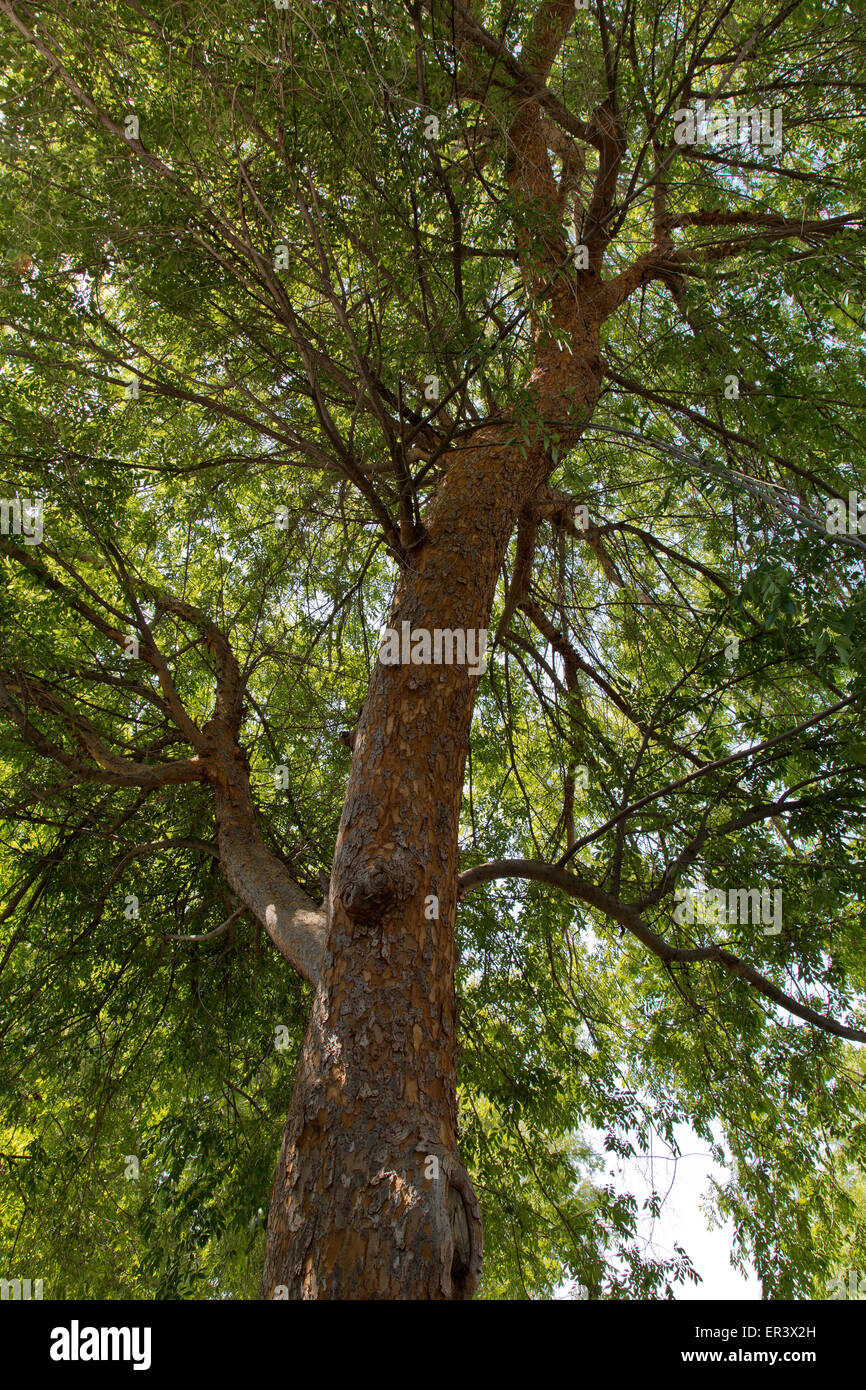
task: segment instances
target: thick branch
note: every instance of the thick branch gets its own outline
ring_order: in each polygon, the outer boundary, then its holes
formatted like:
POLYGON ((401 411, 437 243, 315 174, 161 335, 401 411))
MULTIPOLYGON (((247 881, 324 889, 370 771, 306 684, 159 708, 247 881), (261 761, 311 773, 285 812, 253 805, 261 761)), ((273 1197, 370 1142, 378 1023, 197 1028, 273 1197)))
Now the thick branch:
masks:
POLYGON ((215 794, 220 864, 230 885, 237 897, 258 919, 281 954, 304 979, 313 986, 317 983, 327 939, 328 919, 326 909, 317 907, 292 879, 283 863, 264 843, 258 831, 249 790, 249 778, 242 754, 227 726, 213 719, 205 727, 213 741, 208 766, 208 777, 215 794))
MULTIPOLYGON (((601 134, 595 127, 580 120, 520 61, 506 48, 505 43, 486 30, 459 0, 454 0, 452 7, 455 30, 459 38, 470 40, 481 49, 495 58, 514 83, 521 96, 527 96, 538 102, 562 128, 586 143, 597 145, 601 140, 601 134)), ((427 0, 425 8, 432 10, 431 0, 427 0)))
POLYGON ((715 944, 706 947, 676 948, 652 931, 631 908, 577 875, 540 861, 522 860, 498 860, 471 868, 458 875, 458 885, 461 896, 482 883, 505 878, 524 878, 552 885, 587 903, 620 924, 667 964, 712 962, 737 975, 778 1006, 827 1033, 852 1041, 866 1043, 866 1031, 841 1024, 801 1003, 780 989, 741 958, 715 944))
MULTIPOLYGON (((730 221, 747 221, 761 226, 760 234, 746 235, 722 242, 707 242, 699 245, 671 250, 665 245, 656 245, 604 285, 604 313, 609 314, 622 304, 637 288, 654 280, 665 282, 679 274, 689 273, 689 267, 735 256, 755 248, 765 249, 767 242, 791 238, 806 240, 812 237, 826 237, 858 225, 859 219, 846 215, 830 219, 811 221, 767 217, 762 219, 755 215, 750 218, 731 216, 730 221)), ((704 219, 704 214, 695 214, 667 223, 668 226, 697 224, 698 218, 704 219)))

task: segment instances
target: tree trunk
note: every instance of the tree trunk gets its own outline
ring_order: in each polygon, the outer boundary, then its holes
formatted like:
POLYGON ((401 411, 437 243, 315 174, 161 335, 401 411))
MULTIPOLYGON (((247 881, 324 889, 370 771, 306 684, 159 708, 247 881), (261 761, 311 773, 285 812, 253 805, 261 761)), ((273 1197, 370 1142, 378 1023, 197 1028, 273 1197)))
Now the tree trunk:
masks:
MULTIPOLYGON (((481 1273, 482 1234, 479 1204, 458 1152, 456 1092, 457 1037, 454 934, 459 823, 465 762, 477 682, 464 665, 377 665, 356 734, 354 759, 336 847, 329 907, 330 933, 284 1134, 270 1209, 262 1290, 264 1297, 347 1299, 452 1299, 471 1297, 481 1273)), ((389 620, 390 627, 487 629, 500 564, 520 510, 550 470, 550 460, 537 445, 525 457, 506 441, 505 429, 482 429, 471 447, 457 453, 426 518, 427 536, 399 583, 389 620)), ((584 424, 598 395, 598 354, 579 362, 567 353, 533 380, 537 404, 550 419, 573 418, 577 383, 584 424), (558 389, 567 369, 568 403, 558 389)))

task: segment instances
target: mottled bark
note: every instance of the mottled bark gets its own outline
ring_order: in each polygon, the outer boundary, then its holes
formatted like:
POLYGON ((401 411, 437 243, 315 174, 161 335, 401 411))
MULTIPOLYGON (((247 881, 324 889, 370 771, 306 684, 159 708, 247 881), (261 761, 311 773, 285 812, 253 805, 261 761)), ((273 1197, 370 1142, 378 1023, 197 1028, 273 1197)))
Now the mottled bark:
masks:
MULTIPOLYGON (((457 1027, 454 985, 459 816, 468 739, 478 680, 462 665, 377 665, 359 725, 331 880, 329 939, 281 1148, 269 1219, 263 1295, 312 1298, 450 1299, 471 1296, 481 1271, 481 1221, 478 1203, 458 1152, 456 1097, 457 1027)), ((427 535, 394 595, 390 627, 487 629, 500 564, 519 513, 548 471, 551 463, 539 447, 522 456, 500 429, 488 428, 454 460, 425 520, 427 535)), ((586 420, 598 395, 598 365, 563 354, 535 376, 538 408, 564 418, 563 385, 580 397, 577 419, 586 420)))
MULTIPOLYGON (((339 831, 331 881, 328 942, 283 1138, 269 1214, 262 1296, 297 1298, 451 1299, 471 1297, 481 1274, 482 1213, 458 1151, 456 1086, 457 1040, 454 927, 457 901, 458 833, 465 764, 478 681, 463 665, 378 665, 355 733, 353 762, 339 831)), ((554 465, 542 437, 557 438, 561 450, 574 444, 595 408, 603 370, 598 345, 601 303, 597 269, 571 274, 538 102, 518 101, 509 136, 507 179, 529 216, 515 225, 524 282, 532 298, 536 367, 528 385, 539 436, 526 450, 513 445, 514 426, 485 426, 449 458, 447 471, 424 518, 423 540, 410 553, 388 618, 391 628, 488 630, 497 577, 516 521, 554 465), (548 297, 553 332, 536 310, 548 297)), ((544 78, 549 59, 574 14, 561 0, 550 0, 530 42, 531 82, 544 78)))

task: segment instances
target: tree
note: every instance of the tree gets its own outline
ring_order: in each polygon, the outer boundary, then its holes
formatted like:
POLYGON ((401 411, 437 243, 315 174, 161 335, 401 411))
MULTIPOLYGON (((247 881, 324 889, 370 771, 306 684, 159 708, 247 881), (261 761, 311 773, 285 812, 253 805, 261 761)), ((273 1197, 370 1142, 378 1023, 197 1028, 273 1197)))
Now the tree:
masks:
POLYGON ((261 1182, 262 1140, 307 1016, 267 1219, 264 1297, 469 1298, 482 1276, 482 1205, 493 1237, 492 1291, 545 1291, 572 1274, 596 1296, 647 1296, 690 1274, 688 1259, 641 1256, 634 1203, 590 1185, 579 1123, 605 1128, 609 1152, 627 1156, 682 1118, 735 1154, 743 1239, 770 1296, 797 1297, 829 1266, 798 1206, 805 1177, 830 1162, 824 1130, 853 1164, 863 1158, 862 1079, 847 1072, 845 1042, 866 1042, 861 907, 864 619, 862 512, 863 56, 859 16, 846 4, 665 3, 433 3, 181 5, 128 0, 110 15, 68 0, 48 9, 0 0, 4 23, 3 541, 2 687, 7 826, 5 985, 11 1167, 22 1164, 19 1231, 48 1200, 39 1175, 61 1159, 55 1121, 83 1170, 132 1126, 166 1156, 136 1220, 166 1255, 161 1287, 180 1287, 172 1240, 237 1257, 242 1201, 261 1182), (211 1183, 222 1132, 237 1140, 229 1222, 221 1225, 211 1183), (186 1192, 182 1220, 157 1235, 170 1182, 186 1192))

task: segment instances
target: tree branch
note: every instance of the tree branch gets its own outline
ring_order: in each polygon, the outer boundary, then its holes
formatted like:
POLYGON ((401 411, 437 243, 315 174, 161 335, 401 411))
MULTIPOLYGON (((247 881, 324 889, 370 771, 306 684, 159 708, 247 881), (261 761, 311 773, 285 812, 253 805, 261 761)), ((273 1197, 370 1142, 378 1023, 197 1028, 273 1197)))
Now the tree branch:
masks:
POLYGON ((743 979, 757 991, 780 1007, 825 1032, 850 1041, 866 1043, 866 1031, 839 1023, 803 1004, 780 989, 741 958, 715 944, 706 947, 676 948, 651 930, 631 908, 575 874, 542 862, 516 859, 492 861, 466 870, 458 876, 458 890, 461 897, 481 883, 508 878, 528 879, 557 887, 593 907, 620 924, 667 964, 714 963, 743 979))

